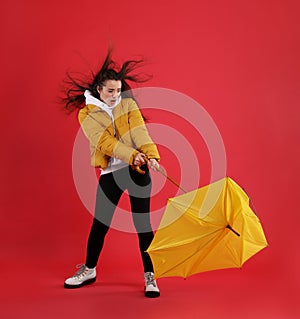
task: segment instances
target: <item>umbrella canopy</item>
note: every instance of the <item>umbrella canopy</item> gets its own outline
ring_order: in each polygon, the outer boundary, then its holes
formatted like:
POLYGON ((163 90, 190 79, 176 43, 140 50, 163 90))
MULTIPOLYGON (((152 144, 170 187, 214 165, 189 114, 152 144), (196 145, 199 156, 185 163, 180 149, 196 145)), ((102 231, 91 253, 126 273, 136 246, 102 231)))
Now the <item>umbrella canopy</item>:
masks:
POLYGON ((180 276, 185 278, 193 274, 212 270, 228 268, 240 268, 245 261, 268 245, 259 219, 249 206, 249 199, 246 193, 231 178, 227 177, 214 183, 168 200, 167 206, 159 227, 150 246, 147 251, 152 259, 156 278, 174 276, 180 276))

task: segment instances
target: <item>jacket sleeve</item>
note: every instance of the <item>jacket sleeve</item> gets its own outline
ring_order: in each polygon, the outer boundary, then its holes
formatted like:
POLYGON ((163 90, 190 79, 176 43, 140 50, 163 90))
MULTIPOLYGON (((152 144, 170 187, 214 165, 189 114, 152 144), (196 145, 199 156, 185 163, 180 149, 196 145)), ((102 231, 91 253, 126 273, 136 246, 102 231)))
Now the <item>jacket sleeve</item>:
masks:
POLYGON ((135 144, 137 149, 141 152, 145 154, 149 158, 153 158, 159 161, 160 157, 157 148, 155 144, 152 140, 147 129, 142 115, 136 103, 133 99, 130 99, 130 103, 128 109, 129 110, 128 115, 130 130, 131 137, 135 144))
POLYGON ((87 112, 83 109, 78 113, 78 118, 82 128, 89 141, 93 146, 104 154, 108 156, 117 158, 122 160, 132 165, 134 156, 140 152, 131 147, 117 140, 114 136, 114 132, 112 124, 110 118, 109 120, 103 112, 99 117, 99 113, 93 113, 87 112))

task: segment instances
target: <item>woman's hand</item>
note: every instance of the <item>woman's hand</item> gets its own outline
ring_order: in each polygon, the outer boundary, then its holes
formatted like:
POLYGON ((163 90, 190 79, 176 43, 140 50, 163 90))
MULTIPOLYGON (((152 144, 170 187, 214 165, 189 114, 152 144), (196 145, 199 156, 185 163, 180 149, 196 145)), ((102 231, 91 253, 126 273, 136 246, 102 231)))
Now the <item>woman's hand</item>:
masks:
POLYGON ((150 168, 153 169, 154 171, 158 171, 159 165, 156 159, 147 159, 146 155, 143 153, 139 153, 134 157, 133 164, 135 166, 141 166, 146 163, 147 163, 149 170, 150 168))
POLYGON ((145 156, 146 158, 146 155, 142 153, 138 153, 137 156, 136 154, 133 160, 133 165, 140 166, 146 163, 145 156))
POLYGON ((148 165, 149 170, 150 168, 154 170, 154 171, 158 171, 159 165, 156 159, 149 159, 147 163, 148 165))

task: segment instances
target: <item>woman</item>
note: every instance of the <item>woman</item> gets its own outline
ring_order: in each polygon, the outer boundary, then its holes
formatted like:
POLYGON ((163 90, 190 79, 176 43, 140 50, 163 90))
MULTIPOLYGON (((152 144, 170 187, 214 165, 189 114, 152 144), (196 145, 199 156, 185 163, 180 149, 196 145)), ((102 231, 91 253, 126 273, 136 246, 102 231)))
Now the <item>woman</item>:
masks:
POLYGON ((144 80, 133 74, 142 61, 126 61, 119 70, 116 65, 111 59, 111 51, 109 51, 100 71, 95 75, 90 83, 84 84, 80 83, 69 76, 69 85, 64 100, 66 109, 71 111, 78 110, 78 118, 82 128, 90 143, 91 162, 94 167, 100 168, 101 174, 97 191, 95 213, 87 244, 86 261, 76 273, 65 281, 64 288, 77 288, 96 281, 96 267, 103 245, 105 237, 110 226, 115 209, 123 192, 127 190, 129 195, 134 224, 139 238, 139 246, 144 268, 145 292, 145 297, 158 297, 160 292, 154 277, 152 261, 146 251, 153 238, 153 232, 151 227, 149 214, 150 206, 151 179, 148 169, 158 167, 159 155, 157 148, 151 139, 144 123, 143 117, 135 101, 130 96, 128 91, 130 87, 126 81, 139 82, 144 80), (134 169, 141 167, 146 172, 142 174, 134 169))

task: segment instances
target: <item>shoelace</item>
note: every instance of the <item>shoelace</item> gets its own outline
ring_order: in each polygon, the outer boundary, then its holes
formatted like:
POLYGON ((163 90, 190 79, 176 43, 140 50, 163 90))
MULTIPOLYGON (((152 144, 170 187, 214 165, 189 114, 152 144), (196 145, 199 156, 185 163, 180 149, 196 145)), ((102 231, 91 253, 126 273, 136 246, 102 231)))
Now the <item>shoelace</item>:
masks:
POLYGON ((80 264, 76 265, 76 268, 80 268, 75 274, 73 277, 73 278, 77 278, 75 277, 79 278, 85 275, 88 271, 87 267, 83 264, 80 264))
POLYGON ((152 286, 156 287, 156 282, 155 284, 154 276, 150 273, 146 273, 145 276, 146 283, 147 287, 149 285, 154 285, 152 286))

